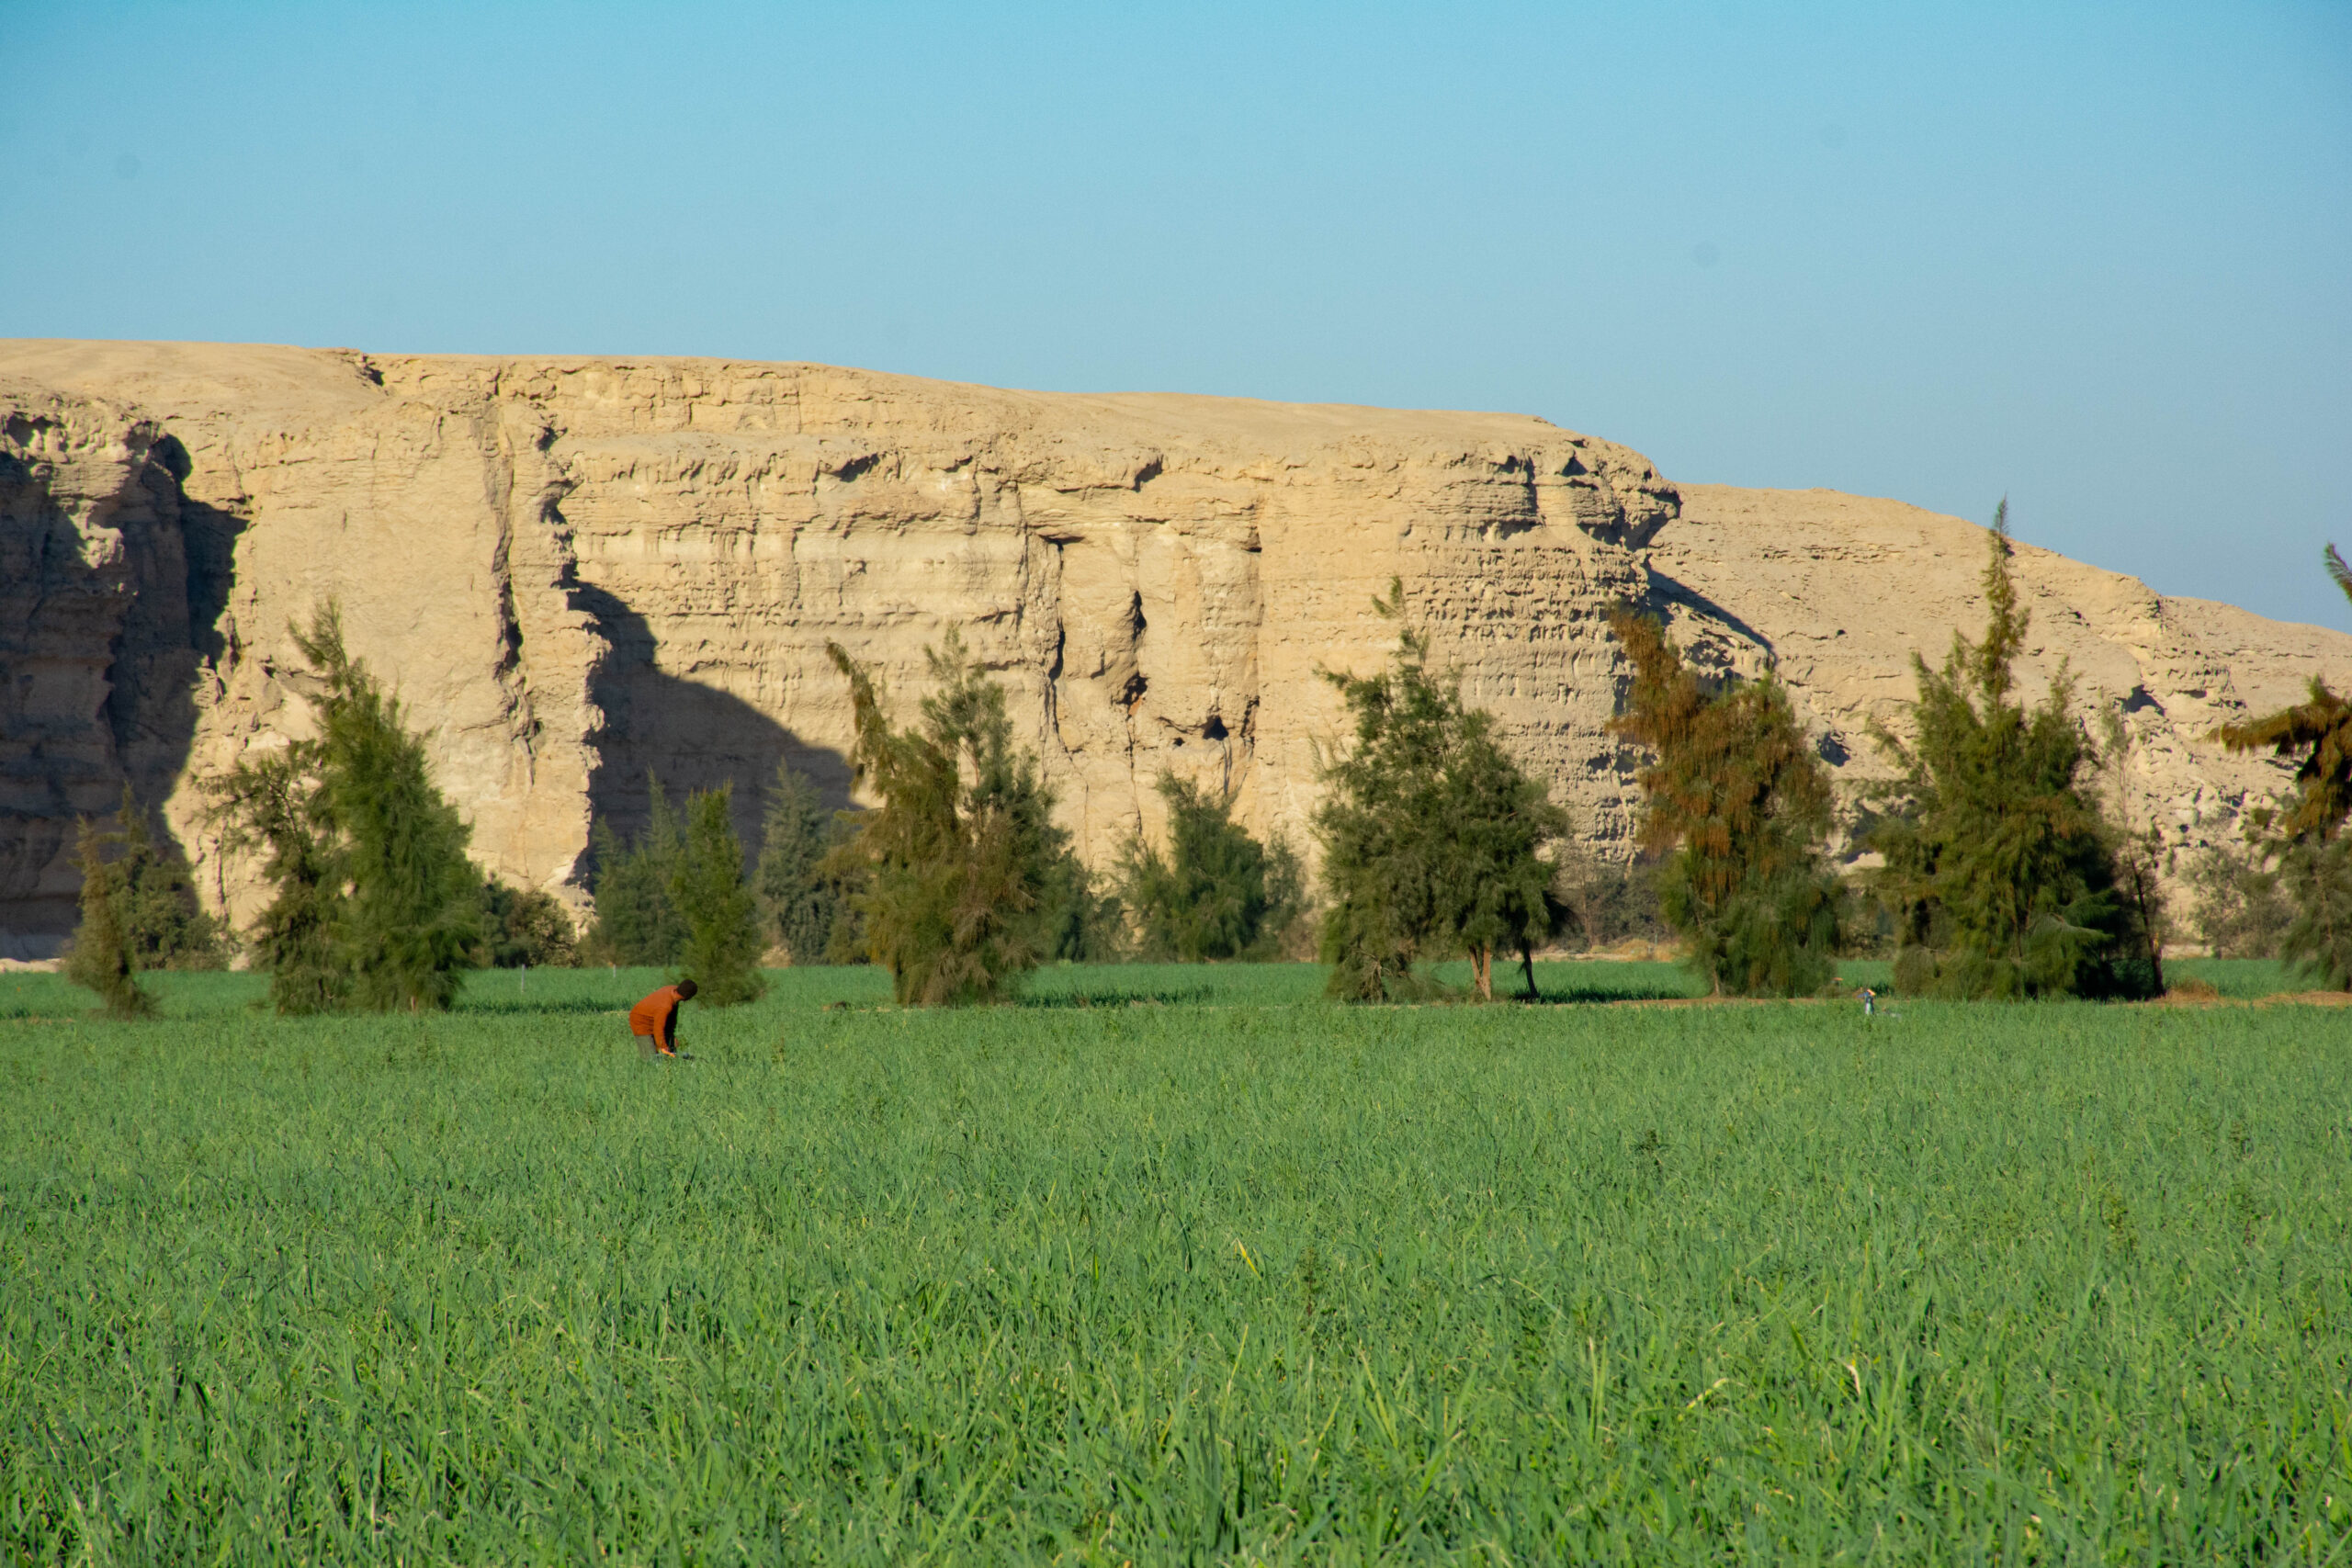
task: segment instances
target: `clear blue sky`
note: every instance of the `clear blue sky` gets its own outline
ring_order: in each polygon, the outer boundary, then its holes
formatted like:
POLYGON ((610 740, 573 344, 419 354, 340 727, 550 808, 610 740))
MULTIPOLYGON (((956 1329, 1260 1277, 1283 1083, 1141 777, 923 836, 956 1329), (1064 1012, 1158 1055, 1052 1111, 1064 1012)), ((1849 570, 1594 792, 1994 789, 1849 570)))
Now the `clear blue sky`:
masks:
POLYGON ((1481 6, 137 5, 0 0, 0 334, 256 340, 401 351, 666 353, 810 359, 1004 385, 1060 389, 1173 389, 1300 400, 1524 411, 1637 446, 1677 479, 1883 493, 1983 521, 2006 491, 2021 536, 2180 592, 2352 629, 2316 558, 2328 537, 2352 548, 2352 4, 1481 6))

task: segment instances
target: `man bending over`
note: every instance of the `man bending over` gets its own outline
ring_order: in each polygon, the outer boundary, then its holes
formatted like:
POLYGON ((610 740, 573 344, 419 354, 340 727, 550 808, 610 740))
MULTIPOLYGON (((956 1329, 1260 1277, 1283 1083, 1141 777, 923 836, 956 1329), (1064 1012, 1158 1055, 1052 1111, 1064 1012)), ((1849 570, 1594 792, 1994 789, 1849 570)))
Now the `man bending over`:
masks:
POLYGON ((643 998, 631 1009, 628 1021, 641 1056, 677 1059, 677 1018, 680 1005, 696 995, 696 983, 690 978, 659 988, 643 998))

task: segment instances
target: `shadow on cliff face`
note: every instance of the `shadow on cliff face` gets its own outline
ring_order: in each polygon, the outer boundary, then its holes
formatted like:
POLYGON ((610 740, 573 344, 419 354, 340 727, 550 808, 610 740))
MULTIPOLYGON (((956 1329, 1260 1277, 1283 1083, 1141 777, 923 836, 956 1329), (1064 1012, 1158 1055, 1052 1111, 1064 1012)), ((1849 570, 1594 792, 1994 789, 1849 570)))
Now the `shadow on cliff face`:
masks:
POLYGON ((1777 652, 1769 638, 1721 604, 1699 591, 1657 570, 1655 566, 1645 566, 1649 587, 1642 608, 1669 620, 1669 606, 1679 606, 1702 620, 1711 621, 1759 649, 1768 659, 1777 652))
POLYGON ((673 807, 690 793, 732 782, 734 827, 749 858, 758 854, 763 795, 783 761, 812 779, 831 810, 849 807, 852 768, 842 752, 808 744, 752 705, 725 692, 667 673, 657 666, 658 639, 644 619, 609 590, 581 584, 571 590, 572 604, 594 617, 608 650, 592 677, 591 696, 604 715, 604 726, 591 739, 598 758, 588 788, 594 815, 628 839, 641 833, 650 814, 649 773, 657 777, 673 807))
MULTIPOLYGON (((78 922, 78 877, 70 864, 77 817, 112 824, 128 782, 160 847, 182 851, 159 809, 185 770, 198 725, 197 681, 226 649, 219 624, 234 582, 234 546, 245 520, 189 500, 181 489, 191 471, 188 452, 175 437, 136 423, 126 434, 135 457, 120 487, 108 494, 57 494, 57 471, 0 449, 0 653, 9 672, 0 707, 0 957, 50 957, 78 922), (116 532, 119 551, 85 552, 78 516, 116 532)), ((6 423, 7 446, 26 447, 45 422, 14 414, 6 423)))

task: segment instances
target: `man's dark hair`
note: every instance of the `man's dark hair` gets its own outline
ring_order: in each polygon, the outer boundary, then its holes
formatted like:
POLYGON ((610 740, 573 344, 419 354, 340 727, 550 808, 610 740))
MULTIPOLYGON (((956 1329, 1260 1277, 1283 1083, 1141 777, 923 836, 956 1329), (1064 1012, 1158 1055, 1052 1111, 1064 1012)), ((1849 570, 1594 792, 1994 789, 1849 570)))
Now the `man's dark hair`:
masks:
POLYGON ((692 978, 680 980, 676 987, 681 999, 690 999, 697 993, 697 986, 692 978))

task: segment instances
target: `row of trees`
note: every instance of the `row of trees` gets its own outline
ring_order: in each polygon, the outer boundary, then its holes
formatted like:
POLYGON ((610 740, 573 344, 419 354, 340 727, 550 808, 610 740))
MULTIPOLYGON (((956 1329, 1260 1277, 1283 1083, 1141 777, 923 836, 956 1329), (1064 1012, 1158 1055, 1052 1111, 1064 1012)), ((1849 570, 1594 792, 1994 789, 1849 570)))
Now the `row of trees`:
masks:
MULTIPOLYGON (((2073 713, 2073 684, 2063 666, 2037 705, 2015 691, 2029 624, 2011 574, 2006 502, 1990 531, 1984 584, 1989 620, 1981 641, 1958 635, 1939 669, 1917 657, 1908 739, 1882 727, 1873 737, 1898 773, 1874 792, 1851 843, 1882 857, 1879 869, 1842 879, 1826 852, 1836 822, 1830 781, 1771 671, 1750 682, 1693 671, 1656 620, 1621 608, 1610 623, 1634 670, 1613 731, 1646 750, 1640 844, 1656 861, 1659 904, 1698 970, 1718 993, 1796 995, 1822 986, 1860 911, 1891 927, 1899 991, 1955 998, 2132 997, 2162 991, 2165 921, 2155 832, 2132 826, 2120 785, 2130 741, 2114 715, 2100 748, 2073 713)), ((1332 793, 1317 819, 1332 905, 1323 931, 1336 991, 1355 997, 1406 994, 1424 956, 1466 954, 1483 995, 1498 947, 1528 950, 1564 913, 1544 847, 1565 834, 1566 821, 1487 739, 1486 723, 1428 671, 1425 646, 1408 629, 1394 668, 1375 679, 1336 678, 1355 718, 1355 748, 1327 773, 1332 793)), ((2268 749, 2301 761, 2291 799, 2254 820, 2259 874, 2239 879, 2232 916, 2244 926, 2279 925, 2278 948, 2339 987, 2352 987, 2352 840, 2339 831, 2352 805, 2352 705, 2314 680, 2309 702, 2218 737, 2239 750, 2268 749)), ((2330 547, 2330 572, 2352 597, 2352 572, 2330 547)))
MULTIPOLYGON (((1238 827, 1224 796, 1165 776, 1166 845, 1131 840, 1104 887, 1077 861, 1033 756, 1014 745, 1003 694, 953 635, 929 654, 933 690, 909 728, 894 728, 879 681, 831 646, 854 700, 856 772, 882 802, 869 813, 830 812, 808 778, 783 767, 765 800, 762 852, 748 881, 729 787, 691 794, 677 813, 653 779, 648 824, 632 842, 596 825, 596 923, 582 945, 551 897, 484 881, 465 856, 468 829, 435 788, 399 706, 348 654, 332 606, 295 637, 320 687, 318 735, 243 764, 213 787, 231 846, 263 855, 274 894, 251 939, 280 1011, 447 1007, 467 966, 594 959, 673 967, 719 1006, 757 998, 763 949, 797 963, 870 960, 889 969, 901 1002, 933 1004, 995 1000, 1041 961, 1125 953, 1188 961, 1273 955, 1302 928, 1307 899, 1298 856, 1238 827)), ((2075 719, 2064 669, 2030 707, 2014 691, 2029 624, 2013 582, 2005 502, 1990 534, 1984 638, 1958 636, 1939 670, 1917 658, 1909 738, 1874 732, 1899 775, 1875 791, 1852 841, 1883 857, 1877 872, 1841 879, 1826 851, 1836 820, 1830 780, 1771 671, 1749 682, 1693 670, 1655 619, 1621 608, 1609 622, 1634 671, 1612 730, 1648 752, 1639 842, 1655 863, 1658 909, 1715 991, 1793 996, 1823 985, 1859 898, 1893 934, 1898 990, 1951 997, 2135 996, 2163 989, 2156 839, 2101 807, 2099 779, 2120 776, 2127 738, 2113 721, 2103 750, 2075 719)), ((1577 923, 1594 931, 1625 897, 1592 876, 1572 899, 1566 817, 1436 668, 1395 585, 1374 608, 1398 624, 1399 651, 1376 676, 1329 675, 1351 716, 1351 744, 1324 768, 1321 949, 1334 995, 1363 1000, 1430 995, 1436 962, 1467 957, 1477 995, 1491 998, 1496 957, 1517 953, 1532 995, 1534 950, 1577 923)), ((2300 761, 2291 796, 2254 818, 2251 856, 2200 869, 2200 919, 2236 944, 2267 941, 2343 987, 2352 980, 2352 705, 2314 679, 2308 701, 2218 737, 2300 761)), ((198 909, 185 865, 158 852, 128 794, 117 834, 82 828, 85 916, 68 970, 123 1014, 145 1010, 140 969, 223 963, 230 936, 198 909)), ((2352 572, 2330 546, 2328 570, 2352 599, 2352 572)))
MULTIPOLYGON (((1660 871, 1661 901, 1699 967, 1720 990, 1794 995, 1824 975, 1855 902, 1892 926, 1898 991, 1956 998, 2132 997, 2161 993, 2166 916, 2159 878, 2162 847, 2154 829, 2133 823, 2122 784, 2131 743, 2119 715, 2108 714, 2102 748, 2072 712, 2073 684, 2064 666, 2030 707, 2014 690, 2030 623, 2008 569, 2012 549, 2004 502, 1990 533, 1984 584, 1989 620, 1981 641, 1958 635, 1939 670, 1916 656, 1908 739, 1881 726, 1872 736, 1899 775, 1872 793, 1854 845, 1881 854, 1883 868, 1840 884, 1823 852, 1832 821, 1827 774, 1805 746, 1776 680, 1706 682, 1687 668, 1656 623, 1622 612, 1611 622, 1636 671, 1617 729, 1657 758, 1645 774, 1644 846, 1668 857, 1660 871)), ((2250 815, 2247 854, 2215 849, 2189 867, 2200 928, 2216 951, 2287 956, 2332 987, 2352 989, 2352 838, 2341 831, 2352 807, 2352 705, 2314 678, 2306 702, 2214 736, 2237 751, 2268 750, 2299 765, 2286 798, 2250 815)), ((2352 570, 2331 545, 2324 564, 2350 600, 2352 570)))
MULTIPOLYGON (((2154 868, 2143 844, 2109 823, 2098 802, 2099 756, 2070 713, 2071 687, 2064 673, 2031 710, 2012 694, 2028 623, 2009 573, 2006 504, 1993 527, 1984 581, 1991 621, 1981 643, 1959 636, 1940 671, 1916 659, 1912 739, 1877 734, 1900 776, 1878 792, 1857 847, 1880 851, 1884 868, 1852 886, 1827 856, 1836 806, 1829 777, 1771 671, 1749 682, 1694 671, 1656 619, 1620 608, 1609 623, 1634 670, 1612 731, 1646 750, 1639 843, 1655 861, 1659 908, 1682 939, 1689 961, 1717 993, 1796 996, 1827 981, 1858 898, 1883 910, 1897 933, 1897 988, 1916 994, 1988 998, 2145 994, 2162 987, 2154 868)), ((1478 994, 1490 996, 1492 954, 1532 948, 1579 913, 1561 895, 1560 863, 1545 852, 1566 835, 1567 818, 1493 741, 1488 716, 1464 708, 1453 684, 1431 675, 1424 641, 1408 627, 1393 666, 1376 678, 1334 677, 1354 719, 1354 747, 1326 772, 1330 793, 1317 819, 1330 903, 1323 935, 1336 994, 1367 998, 1424 992, 1427 959, 1468 956, 1478 994)), ((1396 590, 1378 610, 1401 616, 1396 590)))
MULTIPOLYGON (((881 684, 839 651, 858 727, 854 763, 885 802, 876 812, 829 811, 814 781, 782 764, 764 799, 761 847, 749 886, 750 912, 738 905, 719 920, 737 952, 758 946, 791 964, 876 962, 893 969, 903 1000, 976 1001, 997 996, 1039 961, 1136 956, 1189 961, 1274 955, 1296 924, 1306 900, 1299 860, 1284 844, 1262 845, 1230 819, 1227 801, 1178 778, 1159 781, 1170 822, 1166 849, 1132 840, 1105 886, 1097 885, 1050 818, 1054 798, 1030 756, 1015 748, 1002 694, 953 634, 928 656, 934 689, 909 729, 893 728, 881 684)), ((655 780, 647 828, 628 842, 600 822, 596 833, 595 925, 586 945, 592 959, 709 971, 715 870, 742 858, 726 825, 726 791, 690 796, 683 827, 655 780), (687 865, 707 866, 702 894, 689 892, 687 865)))

